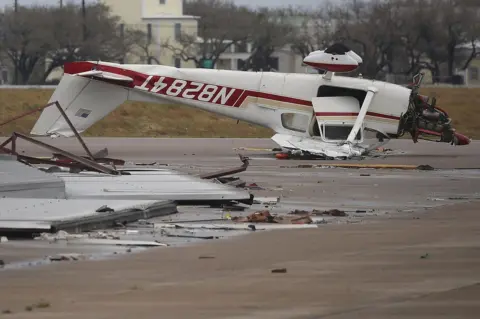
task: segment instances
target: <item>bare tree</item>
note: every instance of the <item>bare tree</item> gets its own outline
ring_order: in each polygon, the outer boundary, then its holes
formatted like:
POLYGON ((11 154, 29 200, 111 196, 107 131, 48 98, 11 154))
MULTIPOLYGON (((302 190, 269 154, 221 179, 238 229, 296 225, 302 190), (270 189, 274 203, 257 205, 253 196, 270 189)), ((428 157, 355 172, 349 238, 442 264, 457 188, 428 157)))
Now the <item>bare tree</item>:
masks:
POLYGON ((470 53, 463 63, 462 69, 464 70, 468 68, 470 64, 475 58, 480 56, 480 5, 476 2, 472 2, 470 3, 464 3, 464 5, 470 9, 470 20, 467 26, 466 30, 466 34, 465 36, 469 45, 470 53), (475 5, 472 8, 471 4, 473 4, 475 5))
POLYGON ((325 49, 335 41, 335 21, 331 14, 334 11, 335 7, 330 4, 323 8, 321 8, 315 11, 303 10, 292 11, 289 13, 299 21, 289 39, 292 49, 295 53, 299 54, 304 58, 311 52, 325 49))
POLYGON ((251 52, 249 57, 243 61, 243 70, 251 70, 255 71, 268 70, 272 70, 271 61, 272 54, 277 50, 287 45, 290 35, 294 29, 287 11, 285 10, 270 10, 267 8, 260 8, 254 15, 252 19, 250 34, 248 41, 251 45, 251 52))
POLYGON ((405 27, 406 23, 401 18, 402 9, 398 2, 394 0, 371 2, 363 2, 355 0, 351 0, 345 7, 339 7, 332 13, 337 25, 336 32, 336 39, 343 42, 363 57, 363 61, 359 71, 364 74, 370 77, 377 77, 380 72, 392 73, 394 69, 395 50, 400 42, 400 34, 398 31, 405 27))
MULTIPOLYGON (((475 41, 475 30, 478 25, 478 13, 480 9, 480 3, 467 0, 407 0, 412 18, 411 21, 418 35, 418 41, 416 49, 416 54, 418 58, 418 66, 428 68, 432 73, 434 81, 439 81, 444 71, 450 82, 454 76, 459 56, 459 46, 467 42, 475 41)), ((476 52, 472 52, 472 59, 476 56, 476 52)), ((471 62, 468 59, 465 65, 471 62)))
POLYGON ((157 42, 153 40, 149 34, 141 30, 133 29, 130 35, 134 40, 135 45, 133 51, 132 49, 132 54, 140 58, 143 63, 150 64, 156 63, 156 64, 160 65, 161 63, 152 51, 153 46, 157 45, 157 42))
POLYGON ((0 44, 0 48, 12 63, 15 69, 15 75, 14 84, 27 84, 37 64, 52 47, 51 36, 50 32, 45 32, 45 30, 51 30, 50 11, 46 8, 38 6, 27 8, 28 7, 19 6, 16 11, 7 8, 3 14, 1 24, 3 41, 0 44))
POLYGON ((211 60, 213 68, 221 55, 225 52, 232 46, 247 39, 249 35, 245 30, 250 30, 251 16, 250 10, 245 7, 239 7, 232 3, 219 0, 198 0, 185 3, 185 13, 200 17, 199 19, 198 34, 195 32, 183 32, 179 39, 169 39, 162 44, 162 47, 166 48, 185 61, 193 61, 197 67, 202 67, 204 60, 211 60))
POLYGON ((130 30, 121 25, 119 17, 111 16, 108 7, 98 4, 86 6, 85 24, 88 29, 84 36, 83 28, 84 24, 83 10, 79 6, 73 5, 68 5, 61 8, 52 8, 51 14, 53 23, 51 32, 52 42, 52 49, 47 52, 46 57, 49 62, 44 75, 45 80, 54 69, 62 66, 67 62, 90 59, 99 60, 123 61, 126 54, 131 51, 133 47, 142 34, 138 31, 130 30))

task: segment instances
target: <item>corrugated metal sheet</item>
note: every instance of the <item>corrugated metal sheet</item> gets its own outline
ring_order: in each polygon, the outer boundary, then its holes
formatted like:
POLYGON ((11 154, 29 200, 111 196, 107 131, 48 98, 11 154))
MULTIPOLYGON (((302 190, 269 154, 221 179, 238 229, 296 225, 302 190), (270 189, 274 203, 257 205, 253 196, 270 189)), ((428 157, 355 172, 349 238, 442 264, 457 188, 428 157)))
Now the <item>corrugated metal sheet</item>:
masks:
POLYGON ((171 170, 166 169, 129 171, 131 175, 114 176, 87 172, 78 174, 60 173, 54 173, 65 181, 66 189, 68 198, 104 198, 166 200, 185 201, 240 200, 250 199, 250 193, 230 186, 220 184, 207 180, 203 180, 197 177, 171 170))
POLYGON ((26 165, 17 161, 16 158, 8 155, 0 155, 0 197, 42 198, 66 198, 64 183, 62 179, 32 167, 26 165))

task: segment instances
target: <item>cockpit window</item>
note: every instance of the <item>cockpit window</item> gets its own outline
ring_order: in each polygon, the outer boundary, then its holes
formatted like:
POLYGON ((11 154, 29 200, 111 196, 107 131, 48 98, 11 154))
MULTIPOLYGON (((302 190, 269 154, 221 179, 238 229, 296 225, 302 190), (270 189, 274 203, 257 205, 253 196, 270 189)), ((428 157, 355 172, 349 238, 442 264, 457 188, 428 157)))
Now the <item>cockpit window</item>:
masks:
POLYGON ((308 128, 309 124, 310 117, 308 115, 297 113, 282 113, 281 115, 281 119, 283 127, 287 129, 299 132, 306 132, 307 128, 308 128))
MULTIPOLYGON (((323 125, 323 131, 325 139, 330 140, 334 140, 343 141, 347 139, 353 127, 354 126, 336 125, 323 125)), ((357 141, 361 140, 361 131, 360 129, 355 138, 357 141)))

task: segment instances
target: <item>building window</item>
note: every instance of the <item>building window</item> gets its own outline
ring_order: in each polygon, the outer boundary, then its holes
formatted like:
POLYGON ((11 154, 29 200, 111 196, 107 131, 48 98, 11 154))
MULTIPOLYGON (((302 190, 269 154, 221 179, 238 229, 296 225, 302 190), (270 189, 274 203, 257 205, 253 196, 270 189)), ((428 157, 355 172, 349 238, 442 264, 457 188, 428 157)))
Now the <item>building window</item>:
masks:
POLYGON ((181 68, 181 59, 179 58, 175 58, 174 61, 174 66, 177 68, 181 68))
POLYGON ((175 26, 175 40, 179 41, 181 37, 181 25, 180 23, 176 23, 175 26))
POLYGON ((159 0, 159 2, 162 6, 163 5, 166 3, 166 0, 159 0))
POLYGON ((478 81, 479 79, 479 71, 478 67, 473 67, 469 68, 470 81, 471 80, 473 80, 478 81))

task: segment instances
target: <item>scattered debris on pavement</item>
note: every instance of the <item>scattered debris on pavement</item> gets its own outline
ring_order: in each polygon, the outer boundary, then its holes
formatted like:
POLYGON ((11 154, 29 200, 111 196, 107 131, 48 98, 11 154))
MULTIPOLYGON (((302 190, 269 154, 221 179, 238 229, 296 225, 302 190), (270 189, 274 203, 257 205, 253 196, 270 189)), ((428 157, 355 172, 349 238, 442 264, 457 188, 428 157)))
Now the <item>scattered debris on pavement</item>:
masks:
POLYGON ((261 187, 255 183, 253 183, 246 185, 245 188, 251 190, 263 190, 265 189, 261 187))
MULTIPOLYGON (((65 241, 69 244, 90 245, 101 245, 124 246, 147 247, 156 247, 160 246, 165 247, 169 245, 155 241, 126 240, 121 240, 119 235, 114 233, 110 233, 102 231, 84 234, 70 234, 64 231, 60 231, 55 234, 46 233, 42 233, 37 237, 33 238, 36 240, 43 240, 51 242, 65 241)), ((121 233, 125 235, 131 234, 137 231, 126 230, 121 233)))
POLYGON ((354 169, 386 169, 409 170, 423 170, 427 171, 436 170, 432 166, 428 165, 406 165, 384 164, 349 164, 331 163, 326 164, 304 164, 292 166, 280 166, 280 168, 303 168, 301 169, 310 168, 314 168, 329 169, 333 168, 354 169))
POLYGON ((278 268, 276 269, 272 269, 271 272, 274 273, 287 273, 287 269, 285 268, 278 268))
POLYGON ((263 211, 259 211, 249 215, 245 217, 232 217, 232 221, 239 223, 270 223, 291 224, 310 224, 314 221, 308 216, 293 217, 287 216, 272 216, 268 210, 263 211))
POLYGON ((86 256, 81 254, 76 254, 73 253, 69 254, 60 254, 53 256, 48 256, 47 258, 51 261, 74 261, 85 260, 86 258, 86 256))
MULTIPOLYGON (((289 213, 289 214, 296 215, 317 216, 326 216, 341 217, 345 217, 349 215, 344 211, 336 209, 332 209, 327 211, 323 211, 315 210, 315 209, 311 211, 299 210, 295 210, 289 213)), ((360 212, 367 212, 365 211, 357 211, 360 212)))
POLYGON ((269 205, 277 205, 280 201, 280 197, 255 197, 253 201, 254 204, 269 205))

